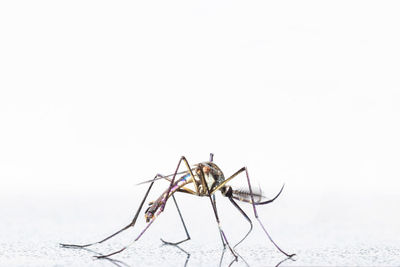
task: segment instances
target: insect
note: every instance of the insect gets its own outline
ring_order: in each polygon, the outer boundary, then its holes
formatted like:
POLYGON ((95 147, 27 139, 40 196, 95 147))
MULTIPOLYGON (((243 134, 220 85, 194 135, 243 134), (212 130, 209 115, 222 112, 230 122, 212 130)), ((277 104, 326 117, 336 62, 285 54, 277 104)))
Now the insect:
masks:
POLYGON ((296 254, 289 254, 282 250, 273 240, 265 228, 258 216, 256 206, 270 203, 279 197, 284 187, 284 184, 278 193, 274 198, 263 201, 263 195, 252 190, 247 168, 243 167, 226 179, 221 169, 213 162, 213 155, 211 152, 209 161, 196 164, 191 167, 184 156, 181 157, 174 173, 166 176, 158 174, 152 179, 142 183, 150 183, 146 192, 132 221, 127 225, 113 234, 97 242, 82 245, 66 244, 60 244, 62 247, 85 248, 93 245, 102 243, 124 231, 134 226, 155 181, 163 179, 169 181, 169 187, 154 201, 150 202, 148 207, 145 212, 145 218, 147 225, 132 243, 118 250, 106 255, 94 256, 97 258, 107 258, 123 251, 140 239, 146 231, 164 210, 168 200, 172 198, 177 209, 186 234, 186 238, 178 242, 169 242, 161 239, 165 244, 172 245, 177 245, 191 239, 184 221, 174 194, 180 192, 202 197, 209 198, 219 230, 222 242, 224 247, 228 247, 237 260, 237 255, 233 249, 242 242, 249 235, 253 228, 253 224, 250 218, 240 207, 236 201, 246 202, 252 205, 255 218, 256 218, 270 241, 283 254, 290 258, 296 254), (250 224, 250 229, 246 234, 233 248, 229 243, 221 226, 216 205, 215 194, 218 190, 223 196, 227 197, 230 201, 250 224), (247 179, 248 190, 235 190, 227 183, 243 172, 247 179), (183 161, 186 168, 185 171, 178 172, 183 161), (190 189, 189 185, 193 186, 190 189))

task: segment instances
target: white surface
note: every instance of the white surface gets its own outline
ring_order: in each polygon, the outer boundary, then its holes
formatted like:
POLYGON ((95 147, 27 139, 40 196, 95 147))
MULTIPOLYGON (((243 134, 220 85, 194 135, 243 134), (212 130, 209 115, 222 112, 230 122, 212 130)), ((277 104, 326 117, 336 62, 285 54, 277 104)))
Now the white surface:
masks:
MULTIPOLYGON (((276 242, 289 253, 297 253, 297 262, 287 261, 283 265, 301 266, 398 266, 400 262, 398 257, 400 250, 398 239, 400 221, 388 220, 400 199, 396 197, 378 200, 342 196, 333 202, 327 200, 321 201, 322 210, 308 223, 304 222, 308 206, 296 211, 292 200, 284 193, 274 204, 258 208, 261 219, 276 242), (368 217, 360 208, 366 207, 375 212, 368 217)), ((109 261, 92 261, 94 253, 81 250, 59 248, 58 242, 82 244, 97 241, 114 232, 129 223, 139 203, 138 196, 144 193, 140 190, 135 190, 133 195, 113 195, 84 197, 80 196, 61 197, 57 196, 7 199, 12 200, 12 205, 8 205, 1 199, 2 220, 0 222, 1 241, 0 266, 113 266, 109 261)), ((176 211, 170 201, 165 211, 139 240, 127 250, 112 258, 123 261, 127 266, 183 266, 187 255, 176 248, 161 246, 160 237, 173 242, 183 239, 185 235, 176 211)), ((185 195, 177 195, 178 201, 192 239, 180 246, 191 255, 187 266, 219 266, 222 247, 217 226, 207 199, 203 198, 194 199, 185 195)), ((254 219, 254 231, 236 250, 250 266, 273 266, 285 258, 272 245, 254 219)), ((218 194, 217 203, 223 228, 230 242, 234 244, 239 241, 248 230, 248 224, 230 204, 228 200, 220 198, 218 194)), ((116 250, 133 241, 145 225, 143 211, 134 229, 125 232, 101 245, 94 246, 93 250, 100 253, 107 253, 116 250)), ((230 252, 226 250, 223 266, 227 266, 232 259, 230 252)), ((250 206, 242 205, 246 212, 253 218, 250 206)), ((241 259, 235 266, 247 266, 241 259)))
MULTIPOLYGON (((367 246, 384 254, 386 242, 397 242, 399 216, 396 212, 400 187, 399 150, 400 49, 398 1, 338 1, 330 3, 317 1, 255 2, 210 1, 192 2, 144 2, 70 1, 66 3, 50 1, 1 1, 0 8, 0 174, 1 215, 13 210, 19 211, 1 219, 9 227, 35 226, 36 238, 30 237, 33 249, 43 243, 57 241, 74 229, 78 236, 82 234, 80 226, 68 229, 71 218, 77 215, 72 211, 57 219, 53 212, 58 207, 47 201, 41 202, 42 213, 26 215, 23 203, 31 198, 76 199, 90 202, 93 197, 101 195, 105 202, 116 195, 127 195, 138 189, 133 185, 159 172, 166 174, 173 171, 181 155, 185 155, 191 163, 207 160, 210 152, 215 153, 215 161, 228 176, 243 166, 248 166, 251 178, 270 196, 279 190, 282 183, 286 183, 281 210, 273 218, 282 220, 283 228, 292 231, 289 240, 300 233, 313 244, 312 230, 326 223, 333 226, 351 216, 354 230, 365 235, 375 232, 377 239, 368 240, 367 246), (46 236, 47 227, 67 227, 53 238, 46 236), (51 226, 41 222, 43 215, 51 220, 51 226), (308 224, 309 230, 297 229, 308 224), (293 214, 295 219, 287 218, 285 214, 293 214)), ((22 244, 9 234, 2 245, 18 251, 22 244)), ((97 221, 104 215, 100 208, 96 217, 96 232, 102 232, 103 224, 97 221)), ((130 208, 140 200, 140 194, 129 197, 130 208)), ((333 251, 342 251, 333 239, 327 239, 333 251)), ((339 227, 333 232, 339 235, 349 231, 339 227)), ((243 176, 235 181, 238 185, 245 185, 243 176)), ((325 235, 329 228, 320 227, 320 234, 325 235)), ((366 260, 365 265, 385 263, 366 260)), ((348 240, 350 248, 359 244, 348 240)), ((342 263, 336 257, 330 263, 342 263)), ((16 228, 9 233, 22 233, 16 228)), ((388 265, 400 263, 388 260, 388 265)), ((88 206, 82 205, 82 214, 88 206)))

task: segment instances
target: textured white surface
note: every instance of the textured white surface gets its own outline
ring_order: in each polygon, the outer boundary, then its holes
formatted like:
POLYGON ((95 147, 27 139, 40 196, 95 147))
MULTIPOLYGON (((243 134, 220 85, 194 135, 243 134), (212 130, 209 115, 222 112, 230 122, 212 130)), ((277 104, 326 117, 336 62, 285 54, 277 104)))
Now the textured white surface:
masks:
MULTIPOLYGON (((138 242, 122 253, 112 258, 123 262, 112 263, 105 260, 92 260, 95 253, 83 250, 59 248, 58 243, 84 243, 96 241, 128 223, 139 201, 128 195, 122 196, 87 197, 44 197, 40 198, 2 199, 0 229, 0 266, 112 266, 116 264, 131 266, 183 266, 188 255, 174 247, 161 246, 160 236, 174 242, 184 237, 184 233, 175 209, 170 201, 166 209, 138 242)), ((400 252, 399 231, 399 218, 391 212, 382 210, 384 206, 389 205, 398 198, 392 197, 375 204, 365 199, 342 199, 336 202, 336 207, 324 202, 320 204, 327 209, 306 223, 306 219, 298 220, 306 211, 295 211, 290 207, 283 211, 284 194, 281 199, 269 207, 259 207, 260 215, 265 225, 277 243, 288 252, 297 253, 297 262, 287 261, 281 265, 346 266, 398 266, 400 261, 398 256, 400 252), (364 219, 369 216, 359 209, 361 201, 370 206, 369 210, 379 217, 368 221, 364 219)), ((222 252, 220 239, 212 212, 206 199, 193 199, 182 196, 177 196, 192 239, 180 246, 190 254, 188 266, 218 266, 222 252), (197 210, 192 210, 191 206, 195 206, 197 210)), ((274 248, 254 220, 254 230, 247 240, 237 248, 238 252, 250 266, 270 266, 278 263, 285 258, 274 248)), ((249 228, 245 221, 234 208, 229 206, 229 202, 219 198, 218 204, 223 227, 231 243, 236 243, 249 228)), ((142 211, 135 229, 126 232, 106 243, 92 248, 95 252, 111 252, 132 241, 144 226, 144 217, 142 211)), ((227 266, 232 259, 230 252, 226 250, 222 266, 227 266)), ((248 206, 244 205, 245 211, 252 215, 248 206)), ((240 259, 236 266, 246 266, 240 259)))

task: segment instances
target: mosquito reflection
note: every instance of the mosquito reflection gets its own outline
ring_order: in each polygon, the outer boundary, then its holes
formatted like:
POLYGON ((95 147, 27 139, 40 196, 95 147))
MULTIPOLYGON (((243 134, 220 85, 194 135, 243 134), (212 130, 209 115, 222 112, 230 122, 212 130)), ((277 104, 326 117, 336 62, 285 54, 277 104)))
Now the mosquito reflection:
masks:
MULTIPOLYGON (((190 253, 189 253, 178 245, 173 245, 172 246, 177 248, 181 251, 186 254, 186 259, 184 265, 184 267, 186 267, 189 261, 189 259, 191 255, 190 253)), ((169 245, 170 245, 172 244, 165 243, 163 244, 162 245, 162 246, 169 245)))
MULTIPOLYGON (((111 258, 103 258, 112 264, 119 267, 131 267, 131 266, 124 262, 120 260, 116 260, 111 258)), ((97 256, 101 256, 104 255, 100 253, 91 249, 85 248, 79 248, 94 254, 97 256)))
MULTIPOLYGON (((220 267, 222 266, 224 256, 226 249, 227 248, 223 248, 222 251, 220 259, 219 266, 220 267)), ((240 258, 248 267, 250 266, 242 256, 236 251, 236 253, 239 259, 240 258)), ((234 259, 230 262, 228 266, 230 267, 231 266, 235 263, 239 261, 238 260, 237 258, 232 258, 234 259)))
POLYGON ((282 260, 276 265, 274 266, 277 267, 284 263, 285 262, 289 261, 287 260, 296 261, 296 258, 294 257, 288 257, 282 260))

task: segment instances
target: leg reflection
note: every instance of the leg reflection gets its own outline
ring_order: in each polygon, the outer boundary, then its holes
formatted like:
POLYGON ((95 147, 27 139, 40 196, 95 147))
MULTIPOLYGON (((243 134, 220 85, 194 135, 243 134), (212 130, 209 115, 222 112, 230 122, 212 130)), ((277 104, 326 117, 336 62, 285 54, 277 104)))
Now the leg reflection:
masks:
MULTIPOLYGON (((223 259, 226 249, 227 248, 223 248, 222 251, 219 264, 219 267, 221 267, 223 262, 223 259)), ((235 252, 239 259, 240 258, 248 267, 250 266, 242 256, 236 251, 235 252)), ((237 258, 234 258, 229 264, 228 266, 232 266, 235 262, 238 262, 237 258)))
POLYGON ((290 257, 288 257, 282 260, 274 266, 277 267, 281 265, 283 263, 289 260, 296 261, 296 258, 292 256, 290 257))
MULTIPOLYGON (((111 258, 100 258, 106 260, 113 264, 114 265, 118 266, 119 267, 131 267, 131 266, 122 261, 113 259, 111 258)), ((79 248, 85 250, 94 254, 97 256, 101 256, 104 255, 91 249, 85 248, 79 248)))
POLYGON ((191 254, 186 251, 187 250, 182 249, 179 245, 175 244, 167 243, 163 243, 162 246, 166 245, 175 247, 179 249, 181 251, 187 255, 184 265, 184 267, 186 267, 188 263, 189 259, 191 255, 191 254))

